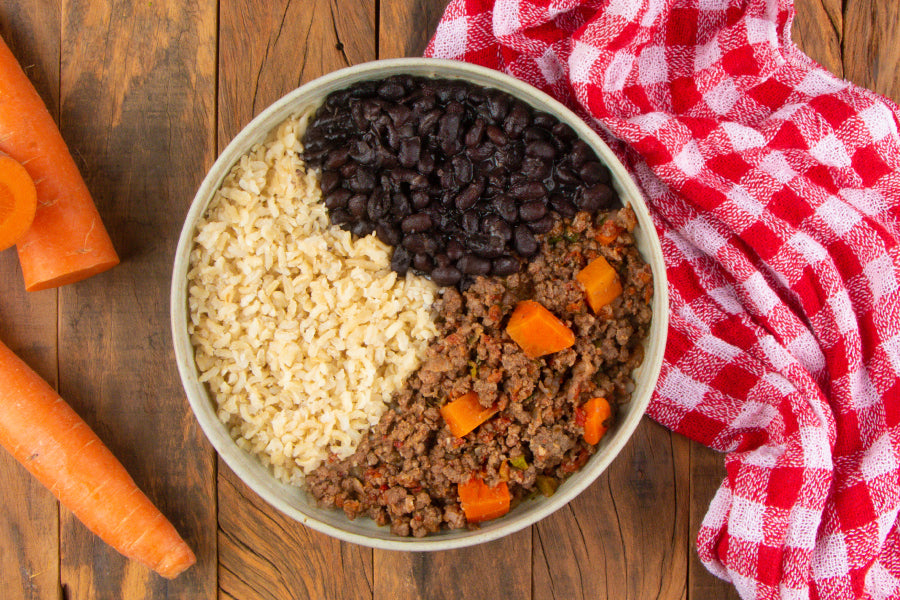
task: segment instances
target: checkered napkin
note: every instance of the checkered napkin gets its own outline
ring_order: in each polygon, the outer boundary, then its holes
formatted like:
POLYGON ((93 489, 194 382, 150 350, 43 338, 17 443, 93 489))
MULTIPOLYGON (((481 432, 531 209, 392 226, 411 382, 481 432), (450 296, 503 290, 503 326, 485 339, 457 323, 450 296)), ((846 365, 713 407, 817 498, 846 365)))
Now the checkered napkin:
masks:
POLYGON ((635 176, 647 199, 668 265, 671 323, 662 374, 648 414, 663 425, 726 454, 727 474, 698 533, 698 553, 711 572, 733 583, 743 598, 900 598, 900 480, 900 247, 900 110, 888 100, 832 76, 800 52, 789 39, 794 7, 789 0, 452 0, 426 54, 478 63, 513 74, 562 100, 598 129, 635 176))

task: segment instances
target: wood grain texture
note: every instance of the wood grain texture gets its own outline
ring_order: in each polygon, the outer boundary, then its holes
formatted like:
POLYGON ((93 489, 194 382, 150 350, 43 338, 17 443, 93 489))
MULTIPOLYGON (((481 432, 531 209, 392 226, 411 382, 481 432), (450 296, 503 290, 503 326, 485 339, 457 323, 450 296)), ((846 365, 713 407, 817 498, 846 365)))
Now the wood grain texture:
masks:
POLYGON ((435 1, 395 0, 381 0, 379 7, 379 59, 418 56, 423 54, 429 40, 433 36, 446 4, 443 0, 435 1))
POLYGON ((688 483, 688 442, 646 419, 616 459, 599 479, 567 506, 536 525, 534 547, 534 599, 562 600, 579 598, 614 599, 685 598, 686 592, 688 557, 688 512, 690 493, 688 483))
POLYGON ((843 28, 843 74, 847 79, 892 99, 896 102, 900 102, 900 46, 900 2, 877 0, 860 0, 844 3, 843 28))
MULTIPOLYGON (((0 598, 7 600, 56 598, 59 594, 58 504, 52 494, 41 485, 5 451, 0 450, 0 598)), ((57 294, 55 290, 29 294, 25 292, 15 248, 0 252, 0 339, 49 382, 54 387, 57 381, 57 294)), ((55 0, 24 5, 16 0, 0 0, 0 32, 54 117, 58 117, 59 2, 55 0)))
POLYGON ((842 54, 843 32, 842 0, 802 0, 795 3, 796 13, 792 29, 792 39, 807 55, 833 73, 839 76, 843 76, 842 54))
MULTIPOLYGON (((375 0, 344 2, 321 0, 224 0, 220 3, 218 144, 220 151, 253 117, 274 101, 304 82, 333 70, 375 58, 375 0)), ((276 598, 372 598, 372 550, 332 539, 284 517, 237 480, 221 459, 219 463, 219 576, 221 597, 245 600, 276 598)))
POLYGON ((198 555, 198 564, 171 582, 108 548, 64 510, 60 518, 61 571, 70 598, 151 598, 174 597, 209 598, 216 594, 215 505, 214 455, 189 409, 176 371, 168 321, 168 287, 176 242, 189 201, 214 157, 215 48, 216 16, 214 4, 193 5, 176 0, 110 1, 75 0, 63 4, 61 67, 61 128, 123 261, 119 268, 60 290, 60 391, 120 460, 144 492, 172 522, 198 555))

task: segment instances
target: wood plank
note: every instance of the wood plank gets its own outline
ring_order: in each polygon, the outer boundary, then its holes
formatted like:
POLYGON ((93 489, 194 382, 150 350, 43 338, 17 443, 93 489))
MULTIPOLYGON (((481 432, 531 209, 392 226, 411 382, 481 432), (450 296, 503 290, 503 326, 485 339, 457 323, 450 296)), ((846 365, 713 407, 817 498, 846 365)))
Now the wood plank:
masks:
POLYGON ((566 507, 535 526, 533 591, 535 600, 544 599, 567 600, 573 598, 650 598, 673 599, 686 597, 688 554, 688 510, 690 489, 688 485, 688 441, 645 418, 619 456, 596 482, 566 507))
MULTIPOLYGON (((0 451, 0 592, 0 598, 7 600, 56 598, 59 594, 58 539, 58 505, 54 497, 6 452, 0 451)), ((55 290, 28 294, 24 290, 22 276, 15 249, 0 252, 0 339, 55 387, 57 380, 57 294, 55 290)), ((54 116, 58 115, 59 4, 57 0, 23 5, 17 0, 0 0, 0 32, 54 116)))
POLYGON ((900 3, 877 0, 861 0, 844 4, 843 75, 851 81, 900 102, 900 79, 897 75, 900 70, 900 47, 897 42, 900 37, 900 3))
MULTIPOLYGON (((220 7, 218 126, 218 146, 220 151, 241 128, 268 105, 302 83, 336 69, 375 58, 375 0, 340 2, 336 0, 221 0, 220 7)), ((327 597, 372 598, 372 550, 336 541, 284 517, 241 483, 220 459, 219 464, 219 533, 220 597, 247 599, 282 597, 327 597)))
POLYGON ((843 76, 842 53, 843 33, 844 29, 841 0, 796 0, 795 5, 796 13, 792 29, 792 39, 807 55, 838 76, 843 76))
POLYGON ((725 476, 724 455, 696 443, 692 443, 690 452, 691 494, 690 528, 691 536, 690 542, 692 547, 689 575, 689 600, 704 600, 710 598, 725 600, 736 600, 740 597, 733 585, 712 575, 700 561, 695 548, 696 536, 711 501, 725 476))
POLYGON ((175 366, 169 327, 167 296, 175 245, 189 201, 214 157, 215 48, 216 14, 214 2, 200 6, 175 0, 97 2, 76 0, 63 4, 61 67, 61 127, 123 261, 113 270, 60 290, 60 389, 197 553, 199 563, 174 581, 168 581, 109 549, 64 510, 61 515, 61 572, 70 598, 213 598, 216 590, 215 457, 188 407, 175 366))
POLYGON ((379 26, 379 58, 387 58, 421 56, 434 33, 446 5, 444 0, 417 1, 413 0, 382 0, 380 4, 379 26))

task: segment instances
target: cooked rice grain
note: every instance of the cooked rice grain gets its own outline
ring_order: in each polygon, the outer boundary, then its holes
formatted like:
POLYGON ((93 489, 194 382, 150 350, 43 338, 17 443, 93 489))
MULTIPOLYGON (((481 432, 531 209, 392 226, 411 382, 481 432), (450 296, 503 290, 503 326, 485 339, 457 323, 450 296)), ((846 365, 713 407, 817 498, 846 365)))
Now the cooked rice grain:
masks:
POLYGON ((218 406, 218 414, 240 447, 258 456, 284 482, 302 486, 304 474, 314 469, 333 451, 341 459, 352 454, 367 429, 378 421, 391 395, 419 365, 428 341, 437 333, 429 312, 437 288, 429 281, 411 274, 401 278, 389 268, 390 248, 372 236, 354 241, 348 232, 330 226, 315 174, 307 173, 301 160, 301 136, 306 119, 294 117, 281 124, 262 145, 257 145, 231 169, 197 228, 189 273, 189 330, 200 375, 218 406))

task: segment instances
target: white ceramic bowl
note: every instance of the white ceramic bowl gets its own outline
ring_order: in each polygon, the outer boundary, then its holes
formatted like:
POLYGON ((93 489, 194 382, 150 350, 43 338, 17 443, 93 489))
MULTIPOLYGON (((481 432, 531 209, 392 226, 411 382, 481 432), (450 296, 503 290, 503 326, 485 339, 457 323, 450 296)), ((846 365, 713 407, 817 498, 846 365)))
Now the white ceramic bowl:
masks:
POLYGON ((343 540, 378 548, 413 551, 450 549, 472 545, 502 537, 535 523, 566 504, 596 479, 622 449, 638 424, 647 407, 660 370, 668 322, 666 277, 659 241, 641 196, 626 170, 595 132, 573 113, 549 96, 518 80, 496 71, 461 62, 432 59, 411 58, 370 62, 336 71, 306 84, 288 94, 262 112, 234 138, 214 164, 199 188, 185 221, 176 252, 171 290, 171 323, 178 368, 190 405, 208 439, 231 469, 258 494, 276 508, 309 527, 343 540), (257 459, 237 447, 216 415, 213 401, 204 385, 200 383, 188 334, 187 277, 189 258, 196 225, 225 176, 237 159, 255 144, 262 142, 268 132, 290 115, 320 105, 329 93, 363 80, 384 78, 397 73, 458 79, 504 91, 568 123, 610 168, 614 185, 624 203, 630 204, 637 216, 638 224, 635 234, 639 250, 652 269, 654 277, 653 319, 642 366, 634 373, 636 386, 631 401, 620 408, 617 421, 601 441, 598 450, 583 468, 562 484, 554 495, 523 502, 504 517, 483 524, 480 529, 443 531, 423 538, 403 538, 392 535, 387 527, 378 527, 371 519, 361 517, 351 522, 340 510, 320 508, 303 490, 280 483, 257 459))

